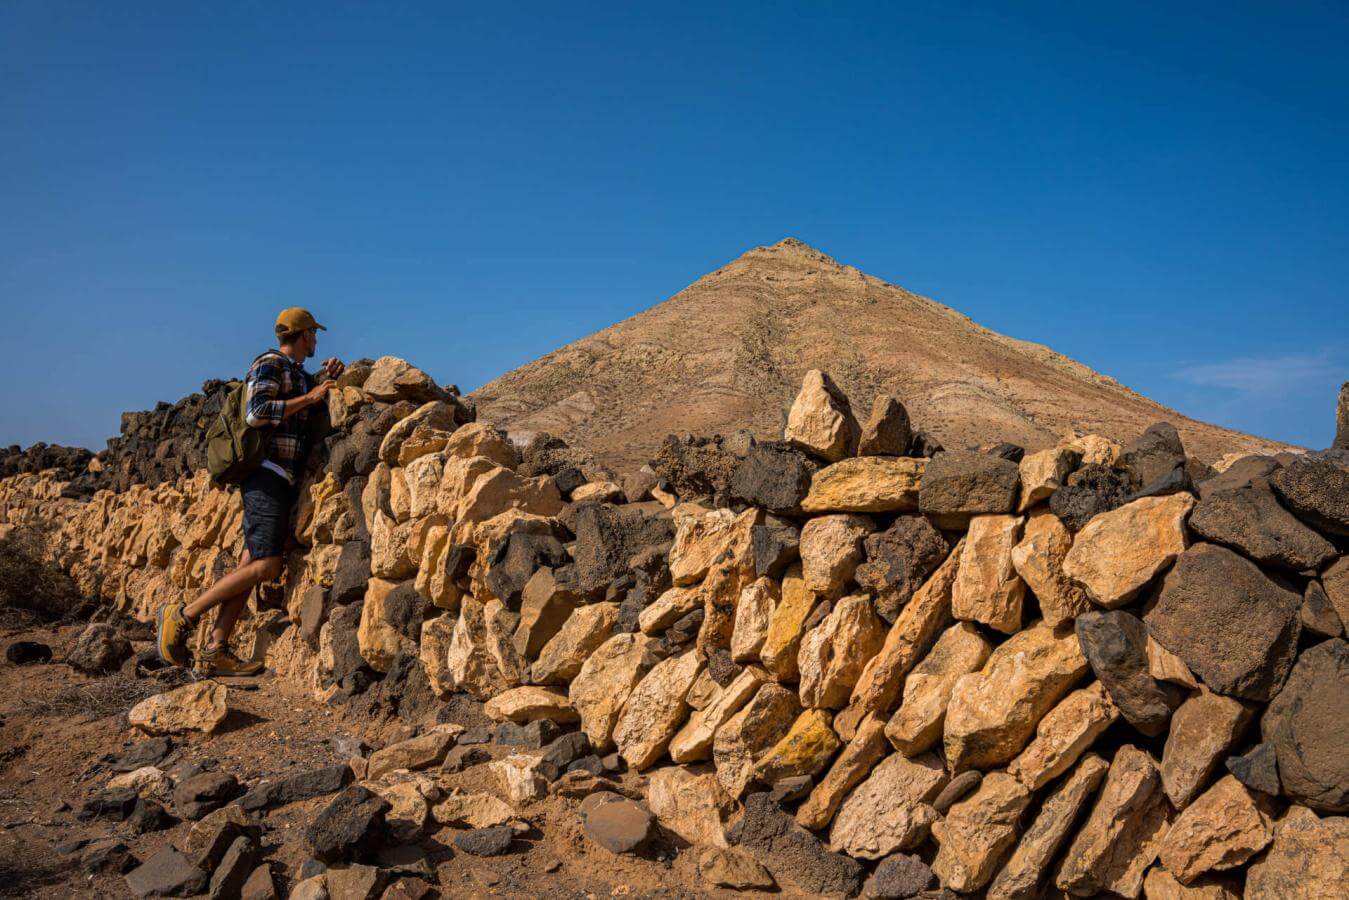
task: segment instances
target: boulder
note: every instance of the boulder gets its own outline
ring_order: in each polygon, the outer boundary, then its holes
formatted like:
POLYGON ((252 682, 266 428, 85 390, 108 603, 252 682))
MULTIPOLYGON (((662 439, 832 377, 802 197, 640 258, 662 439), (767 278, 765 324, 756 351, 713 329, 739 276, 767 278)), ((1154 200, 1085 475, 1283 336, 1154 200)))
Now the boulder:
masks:
POLYGON ((1054 883, 1058 888, 1079 896, 1090 896, 1107 890, 1126 897, 1138 897, 1145 873, 1155 858, 1168 826, 1169 811, 1155 764, 1147 753, 1127 744, 1117 751, 1092 810, 1075 835, 1056 872, 1054 883))
POLYGON ((762 685, 746 705, 715 732, 713 743, 713 756, 717 779, 732 798, 740 798, 752 780, 754 764, 787 733, 801 710, 797 693, 772 682, 762 685))
POLYGON ((669 520, 648 515, 640 508, 597 503, 587 503, 576 506, 573 530, 576 536, 572 551, 578 589, 587 596, 603 593, 609 584, 629 570, 629 560, 646 547, 670 543, 674 535, 669 520))
POLYGON ((1088 668, 1075 634, 1068 628, 1054 629, 1038 624, 1016 634, 995 649, 980 672, 960 677, 953 691, 944 726, 944 741, 947 761, 955 773, 971 768, 989 769, 1010 761, 1025 747, 1041 718, 1068 692, 1088 668))
POLYGON ((693 512, 680 516, 678 508, 675 515, 676 527, 674 542, 669 551, 669 570, 675 586, 690 586, 702 581, 714 564, 725 560, 744 565, 748 559, 751 541, 751 529, 762 522, 762 512, 752 509, 738 515, 728 509, 718 509, 705 512, 693 512))
POLYGON ((1109 768, 1102 758, 1089 753, 1073 770, 1044 800, 1034 820, 1025 831, 1010 857, 989 886, 986 896, 990 900, 1029 900, 1036 897, 1043 877, 1109 768))
POLYGON ((1018 500, 1019 472, 1017 464, 1005 459, 975 451, 946 451, 929 460, 923 473, 919 494, 919 508, 939 527, 945 529, 964 529, 971 515, 1012 513, 1018 500))
POLYGON ((1049 505, 1052 512, 1074 533, 1081 530, 1091 519, 1100 514, 1117 508, 1127 502, 1131 492, 1130 480, 1127 473, 1109 466, 1087 462, 1084 457, 1084 465, 1069 475, 1065 484, 1050 497, 1049 505))
POLYGON ((189 861, 186 857, 171 846, 164 846, 140 865, 126 874, 127 889, 136 897, 187 897, 204 892, 208 885, 208 875, 189 861))
POLYGON ((143 700, 131 708, 127 715, 129 725, 149 734, 173 734, 193 731, 212 732, 225 720, 228 711, 226 686, 210 680, 188 684, 143 700))
POLYGON ((399 421, 385 435, 379 447, 379 460, 390 466, 406 466, 419 457, 443 449, 455 427, 455 408, 452 404, 434 400, 424 404, 399 421))
POLYGON ((376 751, 369 758, 367 776, 368 780, 375 780, 390 772, 402 769, 414 771, 440 765, 464 728, 456 724, 443 724, 422 735, 396 743, 376 751))
POLYGON ((1197 504, 1189 520, 1189 527, 1206 540, 1236 550, 1260 565, 1292 571, 1316 570, 1336 555, 1335 547, 1283 508, 1268 490, 1250 487, 1211 493, 1197 504))
POLYGON ((1011 559, 1014 569, 1038 601, 1044 622, 1052 627, 1068 622, 1093 607, 1084 589, 1064 573, 1064 561, 1073 543, 1073 535, 1051 510, 1037 509, 1026 519, 1020 542, 1012 549, 1011 559))
POLYGON ((649 772, 647 787, 647 803, 663 827, 689 843, 695 845, 725 848, 727 844, 722 825, 723 819, 732 811, 733 803, 711 771, 696 774, 680 766, 668 766, 649 772))
POLYGON ((749 702, 768 679, 767 673, 757 666, 746 666, 726 687, 719 687, 707 705, 695 712, 670 742, 669 751, 672 760, 678 763, 690 763, 709 758, 717 731, 749 702))
POLYGON ((774 611, 780 600, 781 592, 779 583, 770 577, 760 577, 742 590, 737 602, 729 651, 733 660, 739 663, 757 662, 768 634, 769 625, 774 611))
POLYGON ((421 637, 418 647, 419 658, 431 690, 442 700, 455 690, 456 682, 450 673, 448 665, 448 655, 456 620, 449 613, 424 620, 422 624, 421 637))
POLYGON ((814 473, 818 470, 819 464, 804 452, 785 442, 757 442, 741 457, 736 459, 730 474, 727 486, 727 499, 765 510, 771 514, 788 515, 799 513, 802 501, 809 491, 814 473))
POLYGON ((489 774, 495 781, 508 801, 517 805, 535 802, 543 799, 548 795, 549 781, 545 773, 546 765, 542 758, 529 754, 517 753, 489 763, 487 767, 489 774))
POLYGON ((473 856, 484 857, 494 857, 508 853, 515 836, 514 830, 510 826, 502 825, 462 832, 454 836, 454 845, 460 850, 473 856))
POLYGON ((1242 900, 1240 891, 1232 880, 1218 877, 1209 877, 1199 878, 1187 886, 1178 881, 1165 868, 1155 867, 1148 872, 1143 884, 1143 893, 1147 900, 1242 900))
POLYGON ((72 668, 89 675, 101 675, 117 670, 133 653, 131 643, 109 624, 94 623, 85 627, 67 656, 66 661, 72 668))
POLYGON ((868 898, 903 898, 929 896, 926 891, 936 885, 936 876, 928 865, 918 855, 897 853, 883 859, 868 878, 863 887, 862 896, 868 898))
POLYGON ((874 529, 874 522, 866 516, 838 514, 811 518, 802 529, 799 548, 803 576, 807 589, 826 596, 838 596, 846 584, 851 581, 861 559, 862 539, 874 529))
POLYGON ((878 860, 896 851, 916 847, 927 838, 931 824, 939 818, 930 804, 947 782, 947 775, 935 754, 925 754, 912 760, 895 753, 886 758, 845 799, 834 820, 830 834, 831 848, 856 858, 878 860))
POLYGON ((926 460, 903 457, 877 456, 861 456, 836 462, 819 470, 812 478, 809 492, 801 502, 801 509, 808 513, 877 513, 915 511, 918 507, 919 487, 926 464, 926 460))
POLYGON ((1301 598, 1271 581, 1253 564, 1226 549, 1210 544, 1197 544, 1185 551, 1165 578, 1157 603, 1143 616, 1149 631, 1159 644, 1179 657, 1214 692, 1265 702, 1277 693, 1293 664, 1300 627, 1299 612, 1301 598))
POLYGON ((650 810, 631 800, 619 798, 608 802, 595 805, 584 815, 583 825, 586 835, 598 845, 615 854, 635 854, 645 848, 655 834, 656 819, 650 810))
POLYGON ((840 741, 830 726, 832 717, 828 712, 818 709, 806 709, 796 719, 783 737, 767 750, 755 763, 752 770, 753 777, 763 784, 772 785, 791 778, 814 775, 823 770, 839 747, 840 741))
POLYGON ((515 468, 520 464, 519 455, 506 433, 493 426, 479 422, 471 422, 453 431, 446 443, 444 448, 446 456, 464 458, 485 457, 506 468, 515 468))
POLYGON ((919 664, 912 669, 905 680, 902 704, 885 726, 884 735, 895 748, 910 758, 929 750, 941 742, 947 706, 956 683, 962 676, 979 671, 993 650, 992 644, 980 634, 976 627, 967 622, 961 622, 946 630, 919 664))
POLYGON ((686 717, 689 709, 685 698, 702 668, 702 661, 694 650, 669 659, 656 664, 631 691, 615 724, 613 739, 625 761, 638 772, 653 765, 666 751, 671 740, 686 717))
POLYGON ((698 862, 699 875, 710 885, 741 891, 746 890, 770 890, 776 885, 771 875, 749 852, 739 848, 707 847, 701 851, 698 862))
POLYGON ((1022 517, 1006 515, 978 515, 971 517, 952 594, 952 614, 958 619, 982 623, 999 632, 1010 634, 1020 629, 1026 585, 1017 573, 1012 563, 1012 552, 1021 538, 1023 521, 1022 517))
POLYGON ((863 868, 856 860, 842 854, 828 851, 814 835, 794 823, 772 800, 768 792, 751 794, 746 800, 740 827, 740 846, 758 857, 780 884, 784 882, 806 893, 851 896, 856 893, 862 881, 863 868))
POLYGON ((556 596, 558 592, 568 593, 574 598, 580 598, 565 575, 559 585, 556 572, 569 562, 569 557, 562 545, 552 534, 517 531, 509 535, 487 562, 486 574, 483 580, 491 595, 499 599, 510 609, 524 611, 522 595, 526 587, 546 570, 550 580, 543 584, 536 584, 533 599, 532 615, 537 615, 537 605, 556 596))
POLYGON ((1248 789, 1231 775, 1222 778, 1179 814, 1161 842, 1159 853, 1161 864, 1182 884, 1189 884, 1206 872, 1233 868, 1244 863, 1273 841, 1272 821, 1248 789))
POLYGON ((783 576, 780 599, 770 618, 768 628, 760 654, 760 659, 769 672, 780 681, 794 681, 798 676, 798 653, 806 622, 818 604, 819 595, 807 586, 799 565, 795 565, 783 576))
POLYGON ((517 622, 495 598, 486 604, 466 595, 461 602, 460 614, 454 626, 446 659, 447 674, 455 690, 464 691, 482 700, 519 685, 524 673, 524 663, 514 649, 513 635, 517 622))
POLYGON ((585 660, 611 636, 618 617, 619 605, 615 603, 597 603, 579 607, 572 611, 557 632, 545 643, 531 669, 531 680, 537 684, 567 684, 578 675, 585 660))
MULTIPOLYGON (((883 730, 884 722, 879 716, 870 715, 863 721, 824 777, 809 791, 809 795, 797 810, 795 818, 797 823, 812 830, 818 830, 829 824, 847 794, 870 774, 873 768, 888 752, 883 730)), ((778 781, 777 785, 786 784, 790 779, 778 781)))
POLYGON ((913 433, 908 413, 902 402, 894 396, 879 395, 874 399, 869 416, 861 428, 857 452, 859 456, 906 456, 913 439, 913 433))
POLYGON ((581 719, 582 729, 598 752, 612 747, 614 728, 625 703, 633 689, 654 663, 654 640, 642 634, 616 634, 606 640, 585 661, 569 688, 569 698, 581 719))
POLYGON ((1076 617, 1075 628, 1083 653, 1094 673, 1108 691, 1115 706, 1127 721, 1143 734, 1154 737, 1164 733, 1173 708, 1179 701, 1176 690, 1152 678, 1147 653, 1147 634, 1145 626, 1138 618, 1122 610, 1088 612, 1076 617))
POLYGON ((851 595, 841 599, 819 625, 803 636, 798 654, 799 690, 803 705, 816 708, 835 709, 845 706, 865 664, 879 651, 884 639, 883 625, 872 609, 870 599, 865 595, 851 595))
POLYGON ((1335 817, 1318 818, 1310 809, 1293 805, 1274 827, 1274 838, 1267 853, 1248 868, 1245 884, 1245 897, 1250 900, 1317 900, 1342 894, 1349 871, 1349 818, 1335 817))
POLYGON ((262 783, 249 790, 240 800, 239 805, 245 811, 254 811, 287 805, 294 802, 332 793, 342 789, 352 778, 351 768, 344 763, 310 770, 262 783))
POLYGON ((1174 426, 1167 422, 1159 422, 1150 426, 1138 437, 1123 447, 1119 462, 1133 474, 1136 485, 1141 486, 1151 484, 1186 463, 1185 451, 1179 435, 1174 426))
POLYGON ((420 634, 426 603, 416 591, 412 581, 395 582, 373 577, 369 583, 356 636, 361 656, 370 667, 379 672, 388 672, 395 658, 401 653, 418 654, 417 640, 420 634))
POLYGON ((397 357, 385 356, 375 361, 364 381, 360 386, 366 395, 375 400, 391 403, 402 400, 422 403, 447 397, 447 392, 440 388, 429 375, 397 357))
POLYGON ((810 369, 805 375, 802 386, 789 411, 783 438, 803 450, 831 463, 855 455, 860 434, 860 429, 845 395, 823 371, 810 369))
POLYGON ((1023 513, 1038 504, 1049 499, 1081 462, 1082 453, 1070 447, 1061 445, 1024 456, 1018 465, 1021 489, 1017 511, 1023 513))
POLYGON ((1078 532, 1063 562, 1063 572, 1083 588, 1094 602, 1108 609, 1114 609, 1129 603, 1160 573, 1170 566, 1185 549, 1185 520, 1194 504, 1194 497, 1184 493, 1158 497, 1146 497, 1096 516, 1078 532))
POLYGON ((1007 773, 995 772, 986 776, 973 794, 952 806, 946 816, 932 825, 933 833, 941 847, 931 867, 944 887, 963 892, 978 890, 988 884, 1002 860, 1016 842, 1019 818, 1031 801, 1031 791, 1007 773))
POLYGON ((1250 708, 1238 700, 1202 690, 1187 699, 1174 713, 1159 769, 1164 789, 1174 808, 1183 810, 1206 785, 1242 735, 1253 717, 1250 708))
POLYGON ((492 721, 509 721, 521 724, 538 719, 548 719, 558 723, 577 722, 579 718, 568 697, 561 692, 542 687, 527 685, 514 688, 497 695, 484 704, 483 711, 492 721))
POLYGON ((863 541, 865 559, 855 569, 855 578, 875 599, 877 613, 887 622, 892 623, 917 589, 947 557, 951 546, 946 537, 921 515, 900 515, 886 531, 869 534, 863 541))
POLYGON ((1349 755, 1344 751, 1349 745, 1349 721, 1344 714, 1349 705, 1349 643, 1342 639, 1331 639, 1318 644, 1302 654, 1283 688, 1265 710, 1261 723, 1262 738, 1274 746, 1283 794, 1293 801, 1323 812, 1342 813, 1349 811, 1349 755))
POLYGON ((306 830, 305 839, 315 858, 324 862, 338 861, 369 850, 381 831, 389 805, 382 797, 359 785, 350 785, 335 797, 318 815, 306 830))
POLYGON ((174 808, 181 818, 194 821, 203 817, 208 813, 220 807, 239 794, 239 783, 232 774, 221 772, 205 772, 180 780, 174 789, 173 797, 174 808))
POLYGON ((1293 514, 1321 533, 1342 537, 1349 536, 1349 465, 1326 454, 1320 455, 1307 454, 1299 457, 1270 476, 1270 484, 1282 502, 1293 514))
POLYGON ((1094 682, 1086 687, 1072 692, 1046 714, 1037 727, 1035 737, 1009 765, 1007 771, 1032 790, 1037 790, 1068 770, 1094 742, 1120 716, 1101 682, 1094 682))
POLYGON ((461 793, 456 791, 431 807, 431 816, 440 824, 458 828, 489 828, 510 823, 517 820, 517 815, 513 807, 493 795, 482 792, 461 793))

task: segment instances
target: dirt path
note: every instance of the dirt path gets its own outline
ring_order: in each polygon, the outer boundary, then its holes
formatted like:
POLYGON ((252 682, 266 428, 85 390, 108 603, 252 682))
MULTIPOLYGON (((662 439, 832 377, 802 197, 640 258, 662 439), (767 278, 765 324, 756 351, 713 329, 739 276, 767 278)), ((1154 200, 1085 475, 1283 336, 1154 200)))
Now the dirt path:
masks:
MULTIPOLYGON (((77 812, 117 774, 105 761, 146 738, 126 725, 125 712, 138 700, 168 687, 153 677, 130 678, 120 673, 93 679, 63 663, 83 625, 0 628, 0 648, 19 640, 39 641, 52 647, 53 662, 20 666, 0 661, 0 896, 22 896, 36 900, 76 897, 130 897, 124 876, 114 872, 89 874, 79 869, 80 852, 62 852, 70 842, 118 839, 142 862, 169 842, 181 847, 191 822, 179 822, 168 829, 137 836, 125 823, 102 819, 81 822, 77 812)), ((697 851, 663 842, 646 858, 618 857, 592 844, 583 833, 573 800, 553 797, 517 809, 534 827, 504 856, 481 859, 453 849, 454 830, 431 823, 414 851, 423 872, 443 897, 751 897, 757 894, 708 890, 697 873, 697 851)), ((173 751, 158 766, 177 777, 199 768, 231 773, 244 785, 346 761, 368 723, 346 721, 340 710, 324 707, 279 679, 265 676, 247 685, 230 685, 228 718, 217 733, 173 738, 173 751)), ((303 831, 331 798, 321 797, 270 810, 264 817, 262 851, 284 896, 307 858, 303 831)), ((492 791, 480 765, 455 775, 433 773, 445 787, 492 791)), ((513 748, 482 745, 495 759, 511 753, 513 748)), ((173 813, 172 797, 161 797, 164 806, 173 813)), ((149 642, 135 641, 135 650, 149 649, 149 642)))

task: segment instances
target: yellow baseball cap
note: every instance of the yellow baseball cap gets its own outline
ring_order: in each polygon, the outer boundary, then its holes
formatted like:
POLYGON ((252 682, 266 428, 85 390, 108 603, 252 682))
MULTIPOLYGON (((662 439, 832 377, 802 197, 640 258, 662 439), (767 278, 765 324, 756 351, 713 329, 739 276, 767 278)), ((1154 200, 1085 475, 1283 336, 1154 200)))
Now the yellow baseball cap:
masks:
POLYGON ((326 330, 325 326, 319 324, 308 310, 300 307, 291 307, 280 312, 276 320, 275 331, 278 336, 300 332, 311 329, 326 330))

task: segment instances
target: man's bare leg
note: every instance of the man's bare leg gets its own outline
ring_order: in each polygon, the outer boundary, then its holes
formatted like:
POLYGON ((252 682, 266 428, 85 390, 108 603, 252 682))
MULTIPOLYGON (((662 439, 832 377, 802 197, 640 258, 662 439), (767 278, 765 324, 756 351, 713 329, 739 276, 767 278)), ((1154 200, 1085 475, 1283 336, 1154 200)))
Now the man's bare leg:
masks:
MULTIPOLYGON (((283 567, 283 560, 280 556, 254 560, 246 549, 239 565, 183 609, 188 621, 198 621, 202 615, 218 605, 237 598, 245 602, 249 592, 259 584, 279 577, 283 567)), ((231 628, 239 613, 237 609, 231 621, 231 628)))

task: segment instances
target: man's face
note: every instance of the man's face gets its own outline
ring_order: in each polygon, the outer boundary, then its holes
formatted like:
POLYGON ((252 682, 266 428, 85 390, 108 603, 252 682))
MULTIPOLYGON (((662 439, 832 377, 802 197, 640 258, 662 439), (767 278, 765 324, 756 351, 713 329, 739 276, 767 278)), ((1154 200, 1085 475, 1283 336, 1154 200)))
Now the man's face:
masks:
POLYGON ((305 358, 311 358, 316 355, 317 341, 317 329, 308 329, 303 334, 300 344, 304 351, 305 358))

